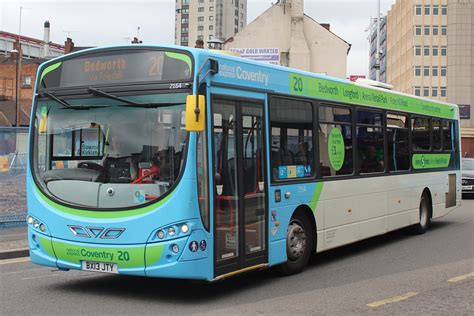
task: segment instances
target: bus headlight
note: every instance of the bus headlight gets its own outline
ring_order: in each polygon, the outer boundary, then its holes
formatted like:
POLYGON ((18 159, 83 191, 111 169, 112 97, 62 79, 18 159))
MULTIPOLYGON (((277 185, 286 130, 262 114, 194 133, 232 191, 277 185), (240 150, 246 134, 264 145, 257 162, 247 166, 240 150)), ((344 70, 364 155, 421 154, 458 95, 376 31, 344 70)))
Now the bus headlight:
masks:
POLYGON ((174 253, 178 253, 179 251, 179 246, 177 244, 173 244, 172 247, 172 252, 174 253))
POLYGON ((163 230, 159 230, 157 233, 157 235, 159 239, 163 239, 165 236, 165 234, 163 230))
POLYGON ((187 233, 189 230, 189 226, 187 224, 183 224, 181 227, 182 234, 183 233, 187 233))
POLYGON ((168 230, 168 235, 170 236, 174 236, 176 232, 174 227, 169 227, 168 230))
POLYGON ((29 225, 33 224, 34 219, 33 218, 32 216, 28 216, 27 220, 28 224, 31 224, 29 225))
POLYGON ((39 226, 39 228, 43 233, 46 229, 45 228, 45 225, 41 223, 39 226))
POLYGON ((33 226, 34 228, 38 228, 40 225, 39 221, 35 220, 34 219, 33 226))

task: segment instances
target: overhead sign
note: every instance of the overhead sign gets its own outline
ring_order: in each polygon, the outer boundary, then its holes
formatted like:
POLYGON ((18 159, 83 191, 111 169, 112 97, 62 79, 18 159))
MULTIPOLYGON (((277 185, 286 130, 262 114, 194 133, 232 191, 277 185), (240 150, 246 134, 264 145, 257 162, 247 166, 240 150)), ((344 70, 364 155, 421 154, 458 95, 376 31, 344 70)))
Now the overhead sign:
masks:
POLYGON ((459 104, 459 114, 461 119, 470 119, 470 105, 463 105, 459 104))
POLYGON ((241 57, 270 64, 280 65, 280 53, 278 48, 230 48, 229 51, 240 54, 240 58, 241 57))

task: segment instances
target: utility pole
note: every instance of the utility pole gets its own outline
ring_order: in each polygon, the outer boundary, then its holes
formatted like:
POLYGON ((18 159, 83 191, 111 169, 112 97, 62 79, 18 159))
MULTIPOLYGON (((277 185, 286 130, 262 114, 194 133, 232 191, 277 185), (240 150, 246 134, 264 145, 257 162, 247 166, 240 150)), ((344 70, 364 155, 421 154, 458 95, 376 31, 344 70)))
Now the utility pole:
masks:
POLYGON ((380 81, 380 0, 377 0, 377 22, 376 29, 377 27, 376 34, 376 61, 375 65, 376 73, 376 81, 380 81))
POLYGON ((16 79, 16 126, 19 127, 20 125, 20 112, 21 102, 20 104, 21 96, 21 88, 22 58, 21 37, 21 27, 22 13, 23 7, 20 7, 19 25, 18 42, 17 68, 16 79))

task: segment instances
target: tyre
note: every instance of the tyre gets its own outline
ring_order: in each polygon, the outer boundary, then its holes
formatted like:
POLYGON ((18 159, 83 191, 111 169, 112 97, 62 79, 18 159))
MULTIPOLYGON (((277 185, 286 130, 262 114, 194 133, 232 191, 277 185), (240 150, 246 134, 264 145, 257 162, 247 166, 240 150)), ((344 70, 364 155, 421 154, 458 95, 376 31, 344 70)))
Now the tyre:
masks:
POLYGON ((297 213, 292 218, 288 227, 286 245, 287 261, 280 266, 280 271, 285 275, 293 275, 301 272, 308 263, 313 247, 314 242, 312 228, 310 221, 304 213, 297 213))
POLYGON ((419 212, 420 214, 420 221, 419 223, 414 225, 414 232, 417 234, 424 234, 427 230, 430 224, 431 220, 431 212, 432 208, 431 201, 427 193, 423 193, 420 202, 419 212))

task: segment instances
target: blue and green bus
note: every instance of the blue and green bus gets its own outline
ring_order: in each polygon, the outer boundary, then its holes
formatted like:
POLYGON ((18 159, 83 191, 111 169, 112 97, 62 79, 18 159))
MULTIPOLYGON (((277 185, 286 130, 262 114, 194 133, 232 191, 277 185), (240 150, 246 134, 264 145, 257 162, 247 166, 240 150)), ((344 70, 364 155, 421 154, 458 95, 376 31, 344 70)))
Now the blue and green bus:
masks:
POLYGON ((28 233, 31 261, 63 270, 74 269, 152 277, 218 280, 243 272, 277 266, 286 274, 298 273, 304 268, 312 254, 408 226, 420 233, 425 232, 432 219, 441 217, 461 204, 459 117, 457 106, 316 74, 252 61, 211 51, 173 46, 130 45, 89 49, 47 61, 38 69, 31 117, 29 159, 27 179, 28 233))

